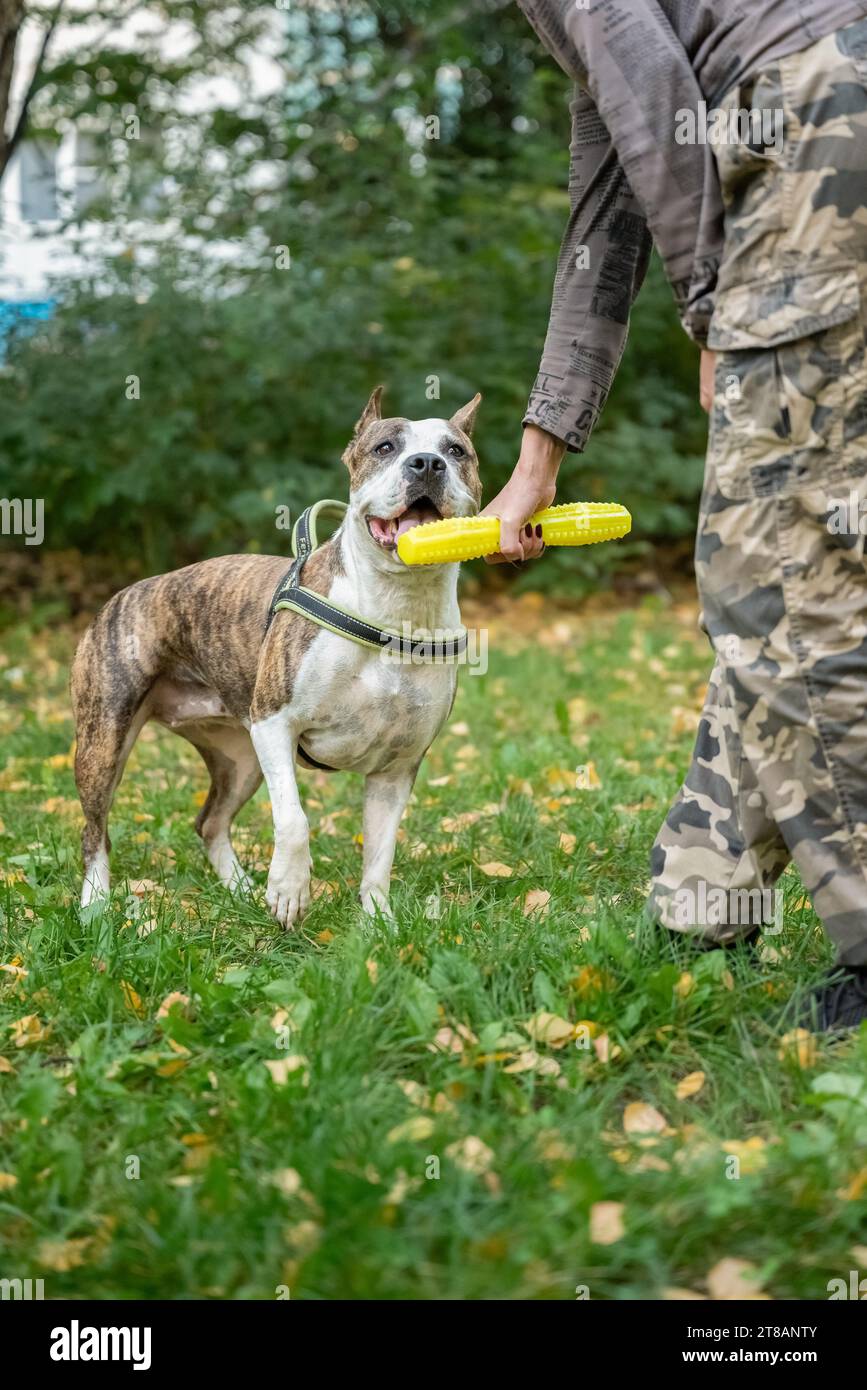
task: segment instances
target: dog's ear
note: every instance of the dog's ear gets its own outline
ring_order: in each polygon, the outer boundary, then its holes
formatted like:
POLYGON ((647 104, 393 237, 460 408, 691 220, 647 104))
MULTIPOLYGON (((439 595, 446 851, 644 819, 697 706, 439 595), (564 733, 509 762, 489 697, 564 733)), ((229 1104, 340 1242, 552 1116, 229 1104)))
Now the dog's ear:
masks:
POLYGON ((477 411, 482 398, 479 392, 471 400, 457 411, 451 418, 449 423, 462 431, 468 436, 472 435, 477 411))
POLYGON ((361 415, 355 425, 353 438, 357 438, 373 421, 381 419, 381 400, 384 388, 380 384, 373 391, 361 415))

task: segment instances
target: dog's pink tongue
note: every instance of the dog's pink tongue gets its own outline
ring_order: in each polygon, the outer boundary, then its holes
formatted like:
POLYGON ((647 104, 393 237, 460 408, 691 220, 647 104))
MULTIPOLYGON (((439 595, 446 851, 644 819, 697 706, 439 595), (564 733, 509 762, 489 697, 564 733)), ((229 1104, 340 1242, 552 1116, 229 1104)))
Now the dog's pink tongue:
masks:
POLYGON ((433 507, 425 506, 414 506, 407 509, 397 520, 396 534, 398 538, 414 527, 429 522, 439 520, 439 515, 433 507))

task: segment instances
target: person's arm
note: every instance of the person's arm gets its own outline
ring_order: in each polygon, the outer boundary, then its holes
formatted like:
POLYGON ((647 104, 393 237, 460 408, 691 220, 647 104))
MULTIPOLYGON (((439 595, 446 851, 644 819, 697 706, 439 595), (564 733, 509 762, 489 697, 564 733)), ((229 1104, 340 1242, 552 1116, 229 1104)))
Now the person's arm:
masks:
MULTIPOLYGON (((674 292, 685 330, 701 345, 705 344, 722 244, 722 202, 712 150, 707 144, 678 143, 677 134, 685 111, 698 123, 702 94, 687 55, 656 0, 590 0, 591 10, 551 0, 536 14, 534 0, 523 0, 522 8, 562 67, 588 89, 573 104, 572 212, 560 256, 543 360, 524 420, 524 441, 513 479, 485 510, 500 516, 501 505, 533 494, 526 480, 537 476, 553 452, 544 432, 574 452, 582 451, 604 404, 626 340, 628 311, 643 280, 649 252, 648 223, 674 292), (579 261, 573 251, 587 246, 579 261)), ((541 541, 524 536, 516 519, 501 527, 504 559, 529 558, 541 550, 541 541)), ((559 458, 542 491, 547 494, 555 481, 559 458)))
POLYGON ((572 121, 569 190, 571 210, 559 253, 547 333, 541 362, 524 420, 558 437, 570 451, 582 451, 606 400, 626 342, 630 310, 646 273, 652 244, 644 216, 618 160, 610 135, 588 93, 577 89, 571 105, 572 121))
POLYGON ((563 4, 562 28, 567 60, 580 66, 629 184, 644 212, 676 299, 683 326, 693 339, 704 347, 713 306, 713 294, 723 246, 723 203, 712 146, 697 139, 704 99, 689 58, 657 0, 590 0, 591 9, 563 4))
POLYGON ((501 552, 488 558, 488 563, 532 558, 542 552, 541 538, 525 531, 526 517, 553 501, 558 470, 566 449, 581 451, 604 405, 626 342, 630 309, 646 273, 651 246, 644 216, 619 164, 609 135, 589 95, 578 88, 571 103, 572 125, 569 189, 571 211, 559 253, 548 329, 541 364, 527 408, 519 460, 508 484, 483 510, 501 518, 501 552))

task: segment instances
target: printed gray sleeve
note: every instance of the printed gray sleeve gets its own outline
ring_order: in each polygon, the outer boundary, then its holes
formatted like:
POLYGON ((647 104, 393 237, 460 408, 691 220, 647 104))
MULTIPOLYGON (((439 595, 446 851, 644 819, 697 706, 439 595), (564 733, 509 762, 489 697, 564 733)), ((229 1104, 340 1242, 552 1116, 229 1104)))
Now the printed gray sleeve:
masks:
POLYGON ((571 105, 572 129, 569 188, 571 212, 561 246, 555 278, 549 324, 541 363, 523 422, 538 425, 565 442, 570 451, 581 452, 604 405, 626 342, 630 309, 646 273, 651 245, 645 217, 631 190, 592 98, 578 87, 571 105))
MULTIPOLYGON (((610 253, 612 269, 617 264, 624 296, 637 293, 646 263, 645 219, 661 257, 686 331, 703 346, 713 309, 713 293, 722 247, 722 202, 712 148, 708 144, 677 143, 678 111, 697 111, 703 96, 686 51, 656 0, 590 0, 590 9, 557 0, 524 0, 524 10, 562 66, 586 86, 611 147, 603 153, 601 139, 597 143, 597 163, 602 178, 584 178, 578 218, 597 235, 597 256, 610 253), (614 215, 607 177, 618 182, 623 215, 614 215), (624 265, 632 255, 632 273, 624 275, 624 265), (628 207, 623 189, 631 190, 628 207)), ((577 269, 569 272, 561 252, 550 327, 541 370, 525 419, 564 439, 570 449, 581 451, 597 418, 624 345, 628 315, 604 288, 614 282, 599 260, 594 268, 591 250, 588 285, 577 269), (590 402, 581 367, 582 360, 609 377, 590 402)), ((588 100, 583 108, 588 119, 593 108, 588 100)))

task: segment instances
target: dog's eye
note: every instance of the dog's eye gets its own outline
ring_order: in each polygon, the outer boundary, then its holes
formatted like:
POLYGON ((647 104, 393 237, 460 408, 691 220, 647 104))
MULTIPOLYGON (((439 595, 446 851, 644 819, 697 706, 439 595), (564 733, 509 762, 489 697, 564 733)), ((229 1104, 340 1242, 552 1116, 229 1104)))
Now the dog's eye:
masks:
POLYGON ((383 456, 393 451, 394 447, 393 443, 389 441, 384 441, 376 447, 374 452, 378 455, 383 456))
POLYGON ((457 443, 452 443, 449 447, 449 453, 456 458, 461 458, 465 456, 465 451, 461 445, 457 443))

